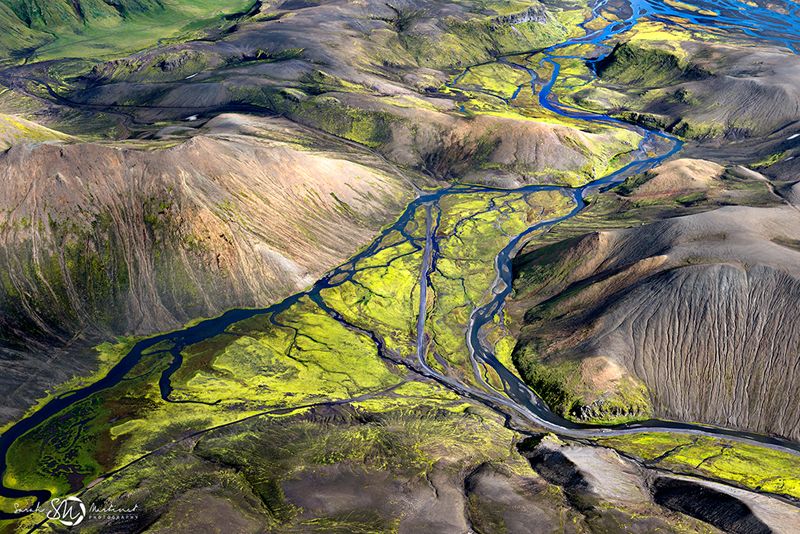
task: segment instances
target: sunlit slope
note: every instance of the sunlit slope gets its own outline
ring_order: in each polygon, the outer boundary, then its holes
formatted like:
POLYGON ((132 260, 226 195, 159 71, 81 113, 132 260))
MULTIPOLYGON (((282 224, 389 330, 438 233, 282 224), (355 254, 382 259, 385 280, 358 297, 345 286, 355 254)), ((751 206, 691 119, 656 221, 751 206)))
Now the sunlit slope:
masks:
POLYGON ((341 146, 338 154, 313 148, 315 140, 285 122, 249 120, 228 116, 219 119, 220 134, 211 129, 185 143, 162 142, 121 147, 95 144, 17 145, 0 157, 5 190, 0 227, 0 244, 3 344, 8 385, 37 367, 31 386, 7 405, 6 418, 41 393, 45 386, 91 367, 92 351, 79 352, 81 358, 60 360, 42 347, 75 348, 98 335, 154 332, 233 307, 270 303, 310 284, 323 272, 348 257, 395 217, 412 195, 410 186, 375 159, 341 146), (234 135, 231 124, 248 125, 250 136, 234 135), (31 356, 21 364, 19 354, 31 356))
POLYGON ((0 42, 0 57, 12 59, 30 58, 35 60, 54 59, 62 57, 100 58, 133 51, 154 45, 160 40, 185 35, 221 20, 223 15, 247 10, 254 2, 247 0, 202 1, 171 0, 1 0, 0 5, 0 23, 4 29, 0 42))
MULTIPOLYGON (((95 136, 151 135, 166 123, 192 127, 190 116, 201 121, 227 111, 283 115, 294 121, 374 149, 396 163, 413 168, 439 180, 491 183, 506 187, 533 182, 583 183, 627 163, 641 136, 612 125, 580 123, 540 109, 533 95, 531 74, 507 68, 476 68, 459 83, 459 72, 467 66, 491 61, 496 55, 545 47, 564 38, 584 9, 579 5, 546 8, 536 2, 504 3, 439 2, 413 4, 394 10, 381 2, 373 1, 364 6, 339 1, 295 7, 292 3, 262 3, 224 31, 216 31, 202 39, 159 42, 159 46, 99 62, 63 62, 51 65, 29 64, 6 72, 12 91, 33 95, 47 108, 52 127, 64 121, 64 131, 95 136), (494 78, 505 91, 510 69, 513 83, 522 86, 520 100, 510 103, 489 94, 494 78), (368 30, 354 33, 350 21, 359 20, 368 30), (314 31, 324 24, 326 32, 314 31)), ((70 57, 71 51, 49 52, 47 46, 37 53, 70 57)))
POLYGON ((62 133, 17 116, 4 114, 0 113, 0 150, 4 150, 16 145, 30 143, 34 143, 62 141, 67 141, 72 139, 71 137, 62 133))

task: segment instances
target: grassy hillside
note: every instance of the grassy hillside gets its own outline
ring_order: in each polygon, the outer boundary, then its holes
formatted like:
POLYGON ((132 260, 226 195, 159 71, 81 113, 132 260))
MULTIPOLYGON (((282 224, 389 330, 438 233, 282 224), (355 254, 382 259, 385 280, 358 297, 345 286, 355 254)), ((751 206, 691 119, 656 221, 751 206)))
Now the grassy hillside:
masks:
POLYGON ((70 136, 16 116, 0 113, 0 150, 5 150, 16 144, 27 143, 35 143, 49 141, 60 141, 69 140, 70 136))
POLYGON ((0 0, 0 23, 6 30, 0 38, 0 55, 13 61, 57 59, 63 57, 92 58, 104 59, 142 49, 166 40, 194 36, 197 31, 224 21, 225 15, 245 11, 254 4, 252 0, 59 0, 0 0))

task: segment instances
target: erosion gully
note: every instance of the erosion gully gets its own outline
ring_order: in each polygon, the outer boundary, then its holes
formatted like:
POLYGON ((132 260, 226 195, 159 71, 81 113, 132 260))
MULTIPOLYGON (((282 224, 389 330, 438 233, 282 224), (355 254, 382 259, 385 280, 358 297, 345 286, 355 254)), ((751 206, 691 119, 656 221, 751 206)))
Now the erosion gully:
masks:
MULTIPOLYGON (((636 131, 642 138, 633 160, 621 169, 581 187, 574 188, 548 185, 532 185, 510 190, 470 185, 459 185, 420 195, 409 204, 401 216, 364 250, 320 279, 309 289, 266 308, 230 310, 222 315, 179 330, 154 336, 140 341, 103 377, 91 385, 61 394, 13 425, 0 436, 0 480, 6 474, 8 450, 17 439, 55 415, 94 394, 119 384, 148 351, 163 343, 171 347, 158 353, 172 360, 159 379, 162 399, 172 403, 170 377, 182 364, 181 349, 223 333, 233 324, 257 315, 270 314, 274 318, 304 298, 308 298, 346 327, 368 336, 376 343, 382 356, 390 359, 378 334, 355 327, 324 303, 320 291, 349 281, 356 273, 357 262, 377 252, 383 238, 392 232, 398 232, 418 250, 423 250, 417 332, 416 362, 394 361, 459 393, 504 414, 508 426, 514 417, 563 436, 584 439, 645 432, 677 432, 730 439, 800 454, 800 445, 773 437, 690 423, 654 420, 611 426, 577 424, 554 414, 532 390, 498 360, 484 338, 484 329, 501 311, 512 289, 512 259, 532 234, 575 216, 586 206, 586 195, 613 187, 630 175, 647 171, 678 152, 682 146, 681 141, 667 133, 628 124, 607 115, 586 112, 561 104, 552 92, 560 73, 559 58, 579 58, 591 65, 609 55, 614 38, 633 27, 642 19, 655 20, 697 31, 717 32, 721 30, 787 47, 795 53, 800 43, 800 8, 793 2, 784 3, 784 14, 735 0, 691 1, 697 8, 716 12, 714 17, 697 10, 670 6, 658 0, 598 1, 593 7, 590 17, 580 26, 586 33, 540 51, 540 66, 549 65, 551 74, 547 80, 540 80, 534 69, 506 58, 496 60, 526 71, 531 76, 530 85, 541 106, 565 118, 609 125, 636 131), (436 371, 426 361, 427 293, 438 250, 433 212, 441 199, 449 195, 498 193, 534 193, 540 191, 559 191, 573 199, 574 207, 568 214, 533 225, 512 239, 495 258, 496 278, 487 293, 492 296, 487 303, 472 310, 466 335, 474 375, 483 388, 471 386, 436 371), (418 209, 425 209, 426 229, 424 242, 404 231, 418 209), (486 384, 479 371, 480 363, 490 366, 503 381, 503 393, 486 384), (562 50, 575 44, 592 44, 600 52, 594 57, 563 55, 562 50), (601 29, 588 30, 589 24, 600 19, 608 23, 601 29), (613 8, 614 17, 603 14, 613 8)), ((0 485, 0 496, 12 499, 35 498, 40 504, 52 497, 47 490, 21 490, 0 485)), ((0 519, 13 519, 25 514, 0 513, 0 519)), ((516 99, 521 85, 507 101, 516 99)))

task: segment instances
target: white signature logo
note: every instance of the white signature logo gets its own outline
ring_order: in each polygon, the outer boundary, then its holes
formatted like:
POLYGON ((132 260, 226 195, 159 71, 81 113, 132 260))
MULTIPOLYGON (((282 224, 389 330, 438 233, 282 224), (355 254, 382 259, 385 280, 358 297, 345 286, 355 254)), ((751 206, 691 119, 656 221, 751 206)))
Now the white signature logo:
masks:
POLYGON ((83 521, 86 516, 86 508, 83 502, 77 497, 72 496, 62 499, 53 499, 50 504, 52 509, 46 513, 49 520, 58 520, 64 525, 70 527, 79 525, 83 521))
POLYGON ((57 520, 63 525, 69 527, 77 526, 85 520, 98 520, 108 523, 120 521, 131 521, 139 518, 139 507, 138 503, 126 508, 117 507, 113 502, 106 502, 99 506, 92 502, 88 508, 81 499, 75 496, 71 496, 63 498, 56 498, 32 507, 22 508, 15 502, 15 512, 19 514, 30 514, 34 513, 43 514, 50 520, 57 520))

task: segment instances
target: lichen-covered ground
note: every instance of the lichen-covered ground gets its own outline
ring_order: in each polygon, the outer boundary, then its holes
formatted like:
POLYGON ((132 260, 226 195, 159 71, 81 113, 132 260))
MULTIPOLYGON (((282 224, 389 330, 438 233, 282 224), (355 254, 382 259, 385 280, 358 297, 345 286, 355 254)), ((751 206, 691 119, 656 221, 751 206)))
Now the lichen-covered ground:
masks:
MULTIPOLYGON (((758 281, 752 257, 784 272, 798 244, 779 224, 794 202, 792 124, 797 118, 798 63, 785 47, 795 41, 771 28, 760 39, 729 26, 727 10, 668 1, 687 18, 636 17, 638 3, 436 1, 407 3, 292 1, 248 4, 126 2, 108 12, 108 5, 54 2, 36 18, 0 13, 28 29, 0 43, 11 52, 0 76, 1 169, 11 191, 0 219, 2 332, 0 347, 10 390, 35 362, 42 371, 3 416, 4 431, 62 401, 66 405, 9 443, 2 486, 138 510, 110 525, 92 516, 81 527, 88 531, 391 532, 585 532, 791 532, 800 494, 797 454, 731 439, 652 431, 577 440, 547 434, 511 393, 502 369, 525 381, 553 412, 571 422, 607 425, 667 417, 794 437, 795 413, 785 394, 795 374, 765 361, 788 386, 757 385, 765 403, 745 403, 731 367, 681 364, 679 357, 708 344, 687 328, 672 336, 654 365, 642 339, 667 339, 679 317, 656 338, 647 330, 631 344, 623 334, 646 324, 624 308, 653 272, 739 262, 758 281), (469 337, 476 311, 501 292, 499 254, 522 233, 522 253, 514 264, 513 299, 477 335, 500 364, 477 358, 469 337), (586 189, 588 208, 567 218, 581 198, 573 189, 618 172, 621 185, 614 193, 586 189), (683 142, 688 155, 651 169, 668 149, 683 142), (680 370, 702 368, 723 380, 684 380, 680 370), (643 226, 663 218, 697 216, 605 235, 590 231, 643 226), (748 221, 761 225, 741 241, 729 235, 748 221), (611 38, 592 43, 580 37, 607 30, 611 38), (698 17, 720 17, 719 29, 698 17), (159 325, 177 330, 154 337, 159 325)), ((1 531, 66 530, 39 512, 0 524, 1 531)), ((662 290, 636 300, 635 310, 669 309, 662 290)), ((5 513, 33 504, 32 497, 0 499, 5 513)), ((790 355, 792 326, 768 354, 790 355)), ((736 352, 730 361, 761 361, 736 352)))

